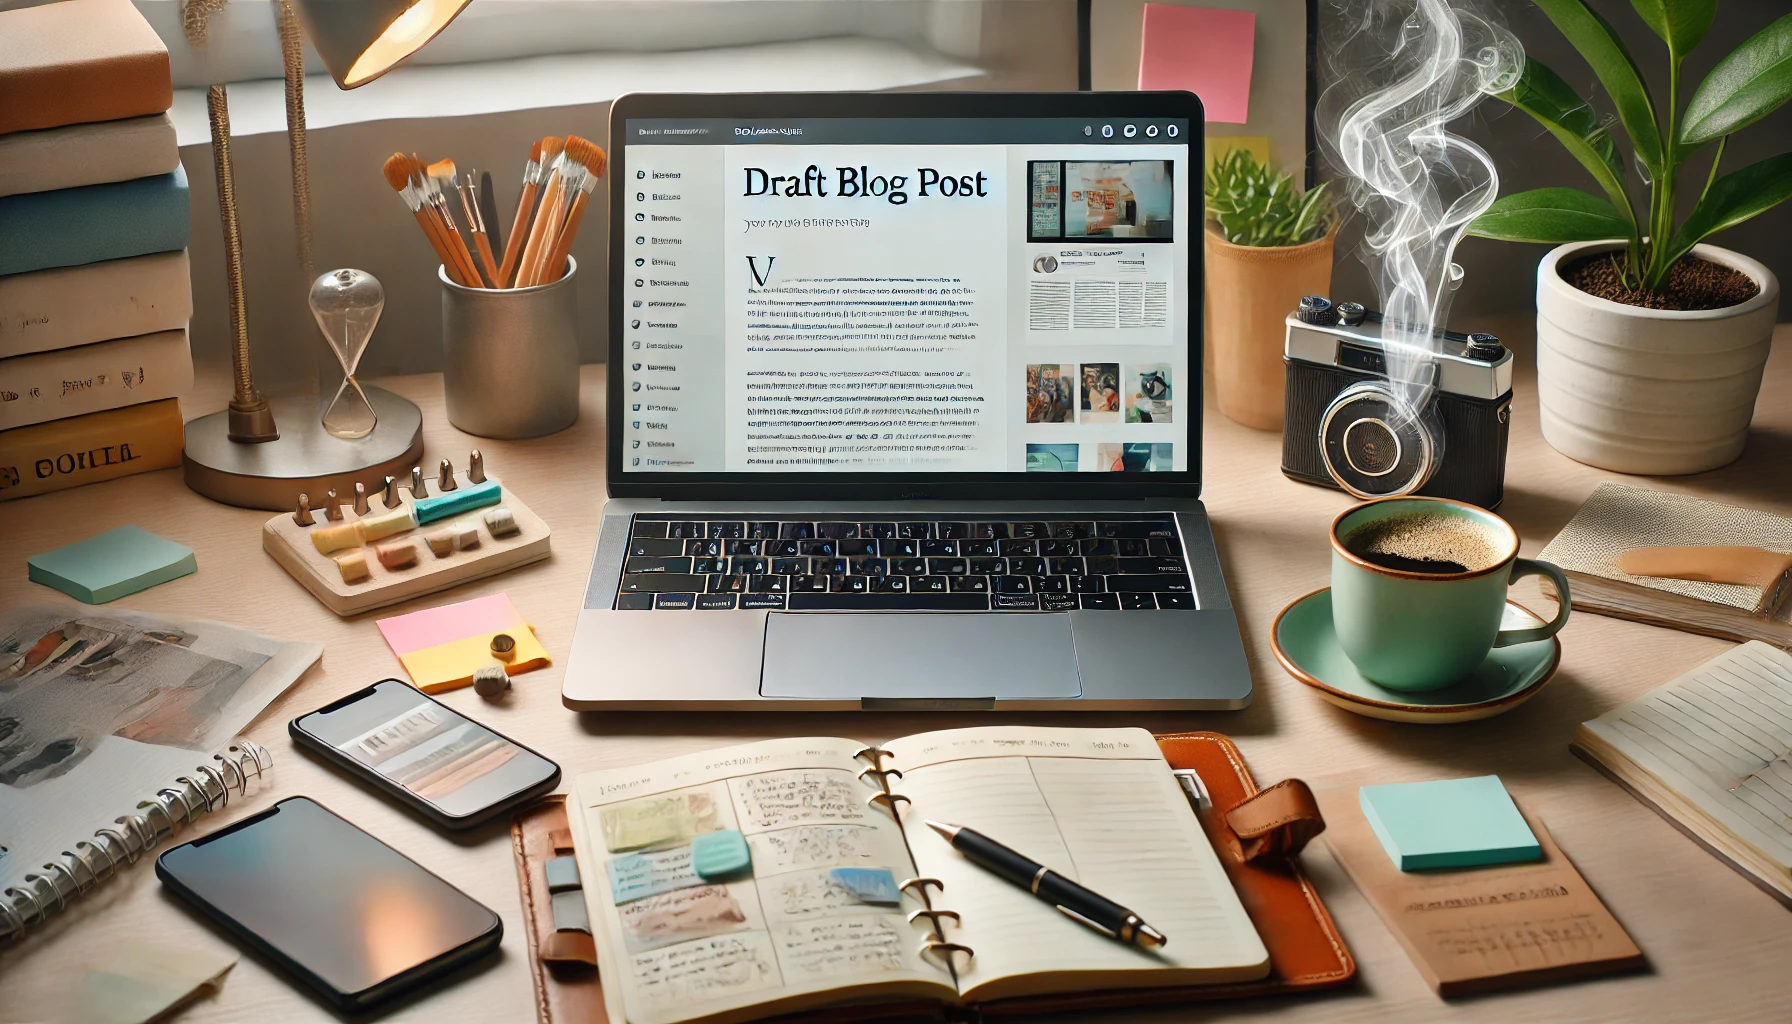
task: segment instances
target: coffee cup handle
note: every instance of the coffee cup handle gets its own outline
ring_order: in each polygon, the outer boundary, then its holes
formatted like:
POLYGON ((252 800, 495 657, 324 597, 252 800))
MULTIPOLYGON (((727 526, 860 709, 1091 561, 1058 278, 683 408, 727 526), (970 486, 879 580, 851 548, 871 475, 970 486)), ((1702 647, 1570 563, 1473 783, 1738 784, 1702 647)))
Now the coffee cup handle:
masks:
POLYGON ((1499 630, 1493 645, 1496 648, 1543 640, 1554 636, 1567 622, 1571 609, 1571 604, 1569 583, 1562 569, 1552 563, 1521 558, 1514 560, 1509 585, 1524 576, 1537 575, 1549 577, 1556 588, 1559 606, 1554 620, 1544 625, 1519 629, 1499 630))

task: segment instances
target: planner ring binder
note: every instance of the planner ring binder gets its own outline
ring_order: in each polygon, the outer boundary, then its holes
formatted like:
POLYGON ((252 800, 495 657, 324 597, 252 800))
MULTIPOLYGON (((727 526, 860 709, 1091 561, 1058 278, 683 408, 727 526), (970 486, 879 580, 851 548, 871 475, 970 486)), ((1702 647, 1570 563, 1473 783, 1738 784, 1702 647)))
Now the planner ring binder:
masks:
MULTIPOLYGON (((972 947, 947 939, 944 922, 949 920, 955 926, 960 924, 960 915, 955 911, 934 906, 933 891, 944 892, 944 883, 934 877, 907 878, 897 887, 922 902, 923 907, 908 915, 909 923, 925 918, 931 933, 921 944, 920 952, 948 972, 956 985, 958 981, 958 956, 962 955, 967 963, 976 956, 972 947)), ((897 769, 883 767, 883 759, 891 755, 886 749, 867 745, 855 752, 854 758, 872 762, 856 774, 859 779, 874 778, 880 790, 867 798, 867 805, 880 806, 888 811, 903 834, 905 845, 909 837, 898 805, 912 802, 905 795, 892 791, 889 781, 892 776, 901 779, 902 773, 897 769)))
POLYGON ((246 797, 271 770, 272 755, 261 745, 240 737, 224 751, 213 755, 211 762, 196 766, 192 775, 181 776, 111 824, 94 831, 92 840, 80 840, 54 860, 23 876, 20 884, 0 890, 0 941, 15 940, 121 869, 135 863, 175 831, 201 817, 227 807, 233 793, 246 797))

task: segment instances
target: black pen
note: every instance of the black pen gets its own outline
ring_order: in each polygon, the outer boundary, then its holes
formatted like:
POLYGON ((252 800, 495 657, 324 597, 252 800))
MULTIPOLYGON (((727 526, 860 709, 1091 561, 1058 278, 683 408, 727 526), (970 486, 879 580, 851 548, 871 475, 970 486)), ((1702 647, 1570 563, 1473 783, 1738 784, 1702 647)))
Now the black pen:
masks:
POLYGON ((1132 911, 1096 893, 1082 885, 971 829, 926 819, 926 824, 937 832, 970 861, 1015 884, 1028 890, 1072 919, 1108 937, 1153 949, 1165 946, 1167 938, 1132 911))

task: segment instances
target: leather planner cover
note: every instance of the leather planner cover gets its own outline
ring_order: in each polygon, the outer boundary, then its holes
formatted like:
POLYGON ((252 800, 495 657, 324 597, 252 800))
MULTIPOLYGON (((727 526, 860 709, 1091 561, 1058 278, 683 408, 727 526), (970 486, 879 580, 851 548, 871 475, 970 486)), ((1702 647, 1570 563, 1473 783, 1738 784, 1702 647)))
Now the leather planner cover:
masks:
MULTIPOLYGON (((1207 790, 1212 806, 1200 814, 1202 823, 1271 956, 1272 970, 1267 978, 1248 983, 1076 993, 979 1003, 974 1012, 927 1002, 839 1008, 767 1019, 782 1024, 892 1020, 947 1020, 959 1016, 993 1018, 1022 1014, 1059 1013, 1129 1005, 1148 1006, 1318 990, 1347 984, 1355 975, 1356 964, 1296 855, 1302 846, 1325 827, 1309 789, 1297 779, 1260 790, 1236 746, 1222 734, 1201 732, 1163 735, 1157 739, 1171 767, 1196 770, 1207 790)), ((512 834, 525 920, 524 926, 540 1024, 608 1024, 592 941, 584 932, 555 932, 545 865, 550 858, 570 853, 572 842, 563 797, 555 796, 526 808, 513 821, 512 834)))

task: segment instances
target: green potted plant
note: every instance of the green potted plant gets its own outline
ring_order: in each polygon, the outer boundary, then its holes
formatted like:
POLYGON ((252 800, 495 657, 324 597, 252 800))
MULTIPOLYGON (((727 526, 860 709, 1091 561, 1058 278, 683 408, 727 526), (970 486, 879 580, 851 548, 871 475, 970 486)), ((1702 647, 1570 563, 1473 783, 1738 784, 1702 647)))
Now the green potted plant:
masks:
POLYGON ((1534 117, 1589 171, 1602 195, 1560 186, 1503 196, 1471 226, 1470 233, 1497 239, 1555 244, 1538 269, 1538 385, 1544 437, 1558 450, 1583 463, 1627 473, 1680 474, 1712 469, 1737 459, 1744 447, 1776 316, 1779 285, 1772 272, 1755 260, 1703 240, 1792 198, 1792 152, 1730 170, 1722 165, 1727 137, 1770 114, 1792 97, 1792 14, 1780 17, 1723 58, 1686 98, 1681 66, 1713 22, 1717 0, 1631 0, 1632 6, 1665 45, 1670 80, 1665 98, 1652 96, 1633 59, 1610 25, 1581 0, 1537 0, 1538 5, 1592 67, 1629 138, 1635 161, 1625 161, 1602 118, 1553 71, 1531 58, 1505 100, 1534 117), (1675 187, 1692 173, 1705 181, 1698 202, 1683 217, 1676 208, 1675 187), (1633 163, 1644 187, 1632 188, 1633 163))
POLYGON ((1324 182, 1304 192, 1295 187, 1291 176, 1260 163, 1251 151, 1236 147, 1209 167, 1205 183, 1206 229, 1205 250, 1207 344, 1212 353, 1218 401, 1222 414, 1248 427, 1280 431, 1284 413, 1284 321, 1303 295, 1329 293, 1336 219, 1324 182))

